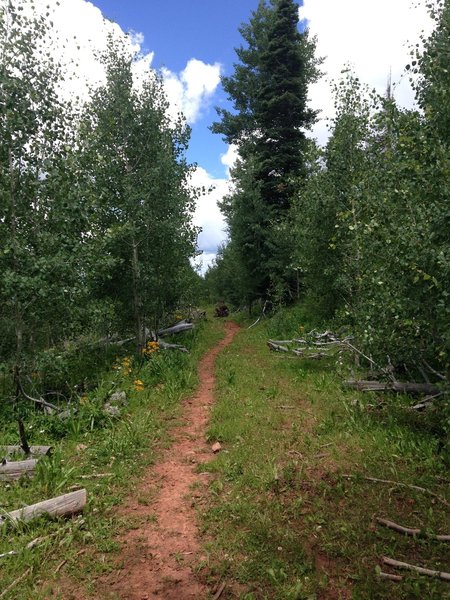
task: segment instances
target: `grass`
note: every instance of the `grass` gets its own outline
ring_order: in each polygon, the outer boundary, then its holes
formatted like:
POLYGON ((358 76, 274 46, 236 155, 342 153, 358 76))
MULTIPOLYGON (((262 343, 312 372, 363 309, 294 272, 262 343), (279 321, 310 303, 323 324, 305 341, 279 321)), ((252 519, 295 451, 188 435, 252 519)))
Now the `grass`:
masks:
MULTIPOLYGON (((52 521, 42 518, 26 524, 1 526, 0 554, 14 550, 19 554, 0 558, 1 578, 0 598, 19 600, 58 598, 57 583, 60 578, 68 576, 89 594, 95 578, 111 569, 118 550, 117 535, 126 528, 138 527, 139 523, 117 517, 116 508, 132 490, 140 473, 155 460, 159 449, 170 443, 167 432, 179 415, 180 399, 192 391, 197 381, 196 368, 200 356, 223 335, 223 323, 211 320, 183 336, 183 343, 191 347, 190 355, 167 351, 155 353, 148 362, 139 363, 119 357, 114 368, 105 372, 97 387, 84 398, 77 413, 70 414, 65 421, 37 413, 28 416, 27 431, 30 444, 46 443, 54 446, 52 457, 40 460, 35 478, 11 483, 0 482, 0 511, 7 511, 85 486, 88 492, 88 505, 84 514, 72 519, 52 521), (127 393, 128 404, 122 408, 120 417, 107 417, 101 409, 111 393, 120 389, 127 393), (39 537, 45 537, 44 541, 32 549, 27 549, 27 543, 39 537), (9 592, 2 596, 4 589, 24 575, 9 592), (144 385, 136 384, 137 379, 144 385)), ((1 443, 17 443, 15 426, 4 422, 0 427, 1 443)), ((138 499, 141 504, 152 505, 151 493, 138 499)))
MULTIPOLYGON (((449 476, 437 439, 430 432, 426 415, 404 410, 409 399, 399 396, 384 397, 344 390, 341 383, 346 374, 331 361, 315 362, 268 352, 266 339, 290 337, 307 325, 304 314, 287 310, 249 330, 244 328, 218 358, 216 402, 208 432, 210 441, 221 441, 222 451, 201 469, 211 472, 207 502, 199 510, 199 521, 205 545, 197 575, 213 589, 223 580, 227 584, 221 598, 249 600, 376 599, 440 599, 450 596, 448 583, 405 573, 403 583, 382 582, 378 575, 382 555, 447 572, 450 556, 448 544, 424 538, 410 539, 376 524, 376 515, 433 533, 447 533, 448 508, 433 496, 407 487, 368 482, 365 475, 422 486, 444 498, 449 476)), ((118 515, 117 508, 132 491, 140 473, 155 460, 160 449, 171 443, 167 432, 178 418, 180 399, 195 387, 197 359, 223 335, 223 320, 211 320, 182 341, 191 346, 191 354, 155 354, 146 364, 131 366, 108 371, 77 412, 64 422, 37 414, 27 424, 30 443, 52 443, 55 447, 52 458, 43 460, 34 479, 11 484, 0 483, 0 507, 7 511, 83 485, 88 489, 88 507, 84 514, 71 520, 50 521, 44 519, 1 529, 0 554, 15 549, 19 554, 0 559, 2 590, 25 574, 5 598, 11 600, 70 598, 59 591, 58 580, 66 578, 74 587, 73 597, 82 598, 95 593, 95 580, 115 567, 119 547, 116 536, 128 528, 140 529, 140 517, 126 520, 118 515), (130 400, 120 417, 105 417, 101 407, 112 391, 125 390, 130 400), (40 536, 47 537, 38 547, 27 549, 27 543, 40 536), (143 391, 137 391, 135 381, 143 381, 143 391)), ((0 425, 2 443, 17 443, 15 427, 0 425)), ((156 519, 151 510, 155 489, 136 498, 139 504, 149 507, 148 521, 156 519)))
MULTIPOLYGON (((408 538, 376 524, 376 515, 435 533, 444 533, 449 514, 448 507, 426 493, 404 487, 366 481, 364 475, 422 486, 442 496, 446 495, 445 478, 449 476, 436 440, 423 425, 424 417, 405 410, 406 398, 394 397, 386 400, 374 394, 367 395, 344 390, 341 385, 343 375, 331 361, 316 362, 270 353, 265 344, 269 336, 283 337, 296 319, 286 312, 280 319, 243 330, 218 359, 217 401, 208 433, 210 438, 221 442, 223 449, 217 459, 201 468, 214 473, 208 507, 200 513, 203 534, 207 540, 206 566, 200 571, 204 580, 211 583, 223 579, 228 583, 223 598, 299 600, 338 598, 372 599, 441 599, 450 596, 448 583, 403 572, 404 582, 396 583, 380 580, 381 556, 388 556, 418 565, 448 571, 450 555, 448 544, 424 538, 408 538)), ((298 320, 289 337, 298 330, 298 320)))

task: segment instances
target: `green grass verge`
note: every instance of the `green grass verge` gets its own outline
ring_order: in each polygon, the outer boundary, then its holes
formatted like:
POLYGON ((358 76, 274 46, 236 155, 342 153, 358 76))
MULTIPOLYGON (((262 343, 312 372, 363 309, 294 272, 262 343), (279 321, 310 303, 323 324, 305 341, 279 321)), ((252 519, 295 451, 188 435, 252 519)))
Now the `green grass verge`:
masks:
MULTIPOLYGON (((1 581, 0 594, 16 581, 14 587, 1 598, 18 600, 64 598, 56 590, 60 579, 69 576, 88 596, 96 577, 111 570, 118 549, 117 535, 126 528, 137 526, 129 518, 125 521, 117 517, 116 508, 132 490, 141 471, 154 461, 159 449, 169 444, 168 430, 177 418, 181 399, 193 390, 197 382, 197 363, 202 354, 223 336, 223 323, 212 318, 178 339, 191 348, 189 354, 167 351, 153 354, 149 360, 139 364, 121 354, 114 368, 105 373, 97 388, 83 398, 77 412, 64 421, 37 412, 27 419, 27 431, 30 444, 53 444, 53 456, 41 459, 35 478, 12 483, 0 482, 0 511, 10 511, 84 486, 88 492, 88 505, 83 515, 72 519, 53 521, 42 518, 26 524, 0 526, 0 554, 15 550, 17 554, 0 558, 1 581), (107 417, 101 408, 112 391, 125 390, 129 401, 119 417, 107 417), (38 546, 27 550, 27 543, 39 537, 45 538, 38 546)), ((16 425, 4 423, 0 427, 1 444, 17 443, 16 425)), ((142 503, 151 502, 151 498, 141 498, 142 503)))
POLYGON ((448 499, 449 474, 435 438, 425 426, 426 416, 408 411, 405 407, 412 400, 402 397, 383 397, 344 390, 341 384, 345 374, 331 361, 315 362, 269 352, 265 343, 270 335, 296 334, 303 326, 296 314, 287 312, 275 321, 266 321, 249 330, 244 328, 218 358, 217 401, 208 433, 209 437, 222 443, 223 449, 217 459, 201 468, 214 473, 208 506, 199 512, 206 543, 205 559, 200 572, 206 582, 226 581, 227 586, 222 598, 304 600, 336 598, 375 599, 441 599, 450 596, 449 584, 436 579, 399 572, 405 579, 400 583, 381 580, 378 573, 383 555, 438 570, 449 571, 450 544, 423 538, 408 538, 376 524, 375 516, 388 518, 398 523, 436 533, 450 533, 449 509, 432 495, 405 487, 366 481, 365 475, 420 486, 448 499))

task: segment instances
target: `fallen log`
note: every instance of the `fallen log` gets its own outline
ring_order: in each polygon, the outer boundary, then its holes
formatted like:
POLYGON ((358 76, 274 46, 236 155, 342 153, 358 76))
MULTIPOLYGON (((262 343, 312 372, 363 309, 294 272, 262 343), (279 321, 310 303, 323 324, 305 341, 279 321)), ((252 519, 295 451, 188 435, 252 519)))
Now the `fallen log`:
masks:
POLYGON ((159 340, 158 343, 160 348, 166 350, 178 350, 182 352, 187 353, 189 352, 187 348, 181 345, 177 344, 173 344, 167 343, 162 340, 159 340))
POLYGON ((275 342, 268 341, 267 344, 270 350, 278 352, 289 352, 289 349, 285 346, 279 344, 273 343, 275 342))
POLYGON ((435 577, 450 582, 450 573, 444 572, 439 571, 421 567, 386 557, 383 557, 383 562, 388 565, 397 568, 409 570, 424 575, 435 577))
POLYGON ((431 539, 435 539, 441 541, 450 541, 450 535, 437 535, 429 534, 421 530, 421 529, 405 527, 391 521, 387 519, 376 517, 376 521, 380 524, 385 526, 393 530, 408 536, 416 537, 417 536, 426 537, 431 539))
POLYGON ((383 382, 368 380, 347 380, 343 384, 352 389, 356 389, 360 391, 391 391, 409 394, 421 394, 432 395, 439 394, 440 390, 435 385, 428 383, 402 382, 383 382))
POLYGON ((179 333, 190 330, 194 329, 194 324, 185 320, 184 320, 168 328, 158 330, 157 334, 159 338, 162 337, 179 333))
MULTIPOLYGON (((0 446, 0 456, 7 457, 13 454, 24 454, 23 448, 19 445, 9 445, 5 446, 0 446)), ((52 446, 30 446, 30 456, 41 456, 50 455, 52 450, 52 446)))
POLYGON ((19 479, 23 475, 32 476, 36 467, 37 461, 36 459, 26 459, 28 460, 19 461, 5 462, 0 465, 0 480, 7 481, 11 481, 19 479))
POLYGON ((86 488, 68 493, 58 497, 47 500, 7 513, 0 515, 0 525, 9 522, 16 523, 20 521, 29 521, 42 515, 47 515, 53 518, 61 516, 70 516, 83 510, 87 501, 87 493, 86 488))

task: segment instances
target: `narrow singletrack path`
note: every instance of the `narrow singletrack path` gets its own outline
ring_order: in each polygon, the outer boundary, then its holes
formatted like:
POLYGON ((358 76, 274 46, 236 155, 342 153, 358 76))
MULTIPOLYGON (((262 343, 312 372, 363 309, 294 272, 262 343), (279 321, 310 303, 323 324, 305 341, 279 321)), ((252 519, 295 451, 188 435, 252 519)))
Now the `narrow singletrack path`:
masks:
POLYGON ((149 600, 155 598, 162 600, 201 600, 208 596, 208 589, 200 583, 191 568, 199 562, 201 548, 198 536, 195 508, 196 497, 201 501, 202 492, 193 491, 193 487, 207 485, 207 477, 196 472, 197 465, 211 460, 212 452, 205 439, 210 407, 214 400, 214 386, 215 382, 214 367, 216 358, 223 348, 230 344, 239 327, 236 323, 226 322, 224 338, 201 359, 198 370, 199 384, 194 394, 184 401, 181 416, 183 423, 170 432, 174 442, 162 455, 158 461, 144 476, 135 492, 121 512, 122 516, 143 517, 141 526, 126 533, 121 540, 122 550, 119 559, 120 567, 100 583, 98 590, 101 598, 119 598, 123 600, 149 600), (143 505, 138 498, 150 490, 155 490, 155 495, 149 505, 143 505))

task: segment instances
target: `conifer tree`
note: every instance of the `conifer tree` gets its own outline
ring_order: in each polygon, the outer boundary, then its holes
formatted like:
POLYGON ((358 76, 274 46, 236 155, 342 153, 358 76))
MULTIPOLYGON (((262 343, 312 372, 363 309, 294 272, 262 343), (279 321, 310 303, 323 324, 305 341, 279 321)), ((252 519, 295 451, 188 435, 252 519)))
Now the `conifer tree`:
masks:
POLYGON ((242 264, 236 267, 247 272, 252 283, 250 295, 253 299, 275 293, 280 297, 288 295, 291 277, 289 247, 283 236, 286 230, 283 224, 299 181, 304 175, 305 130, 314 122, 315 115, 307 106, 308 85, 317 77, 317 61, 314 57, 314 42, 309 39, 306 31, 301 34, 298 30, 298 4, 292 0, 272 0, 271 5, 262 0, 248 23, 241 27, 240 31, 247 45, 236 50, 240 62, 234 65, 234 75, 223 79, 223 85, 236 112, 218 109, 221 120, 213 124, 212 131, 223 134, 225 141, 238 145, 241 164, 233 172, 236 191, 227 202, 226 214, 231 239, 242 264))

